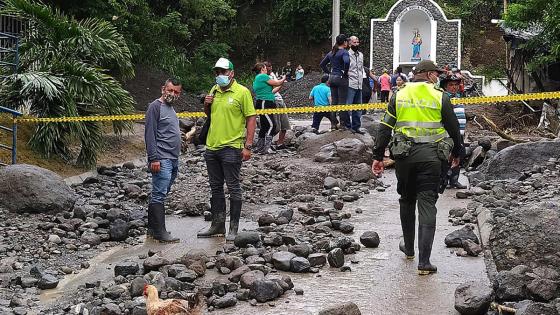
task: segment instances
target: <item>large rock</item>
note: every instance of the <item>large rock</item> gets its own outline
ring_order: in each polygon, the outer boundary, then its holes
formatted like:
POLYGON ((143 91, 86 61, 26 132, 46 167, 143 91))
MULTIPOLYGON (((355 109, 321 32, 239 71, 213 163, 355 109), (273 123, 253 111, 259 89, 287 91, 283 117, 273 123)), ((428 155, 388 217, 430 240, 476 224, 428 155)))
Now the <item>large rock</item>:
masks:
POLYGON ((499 179, 519 178, 527 167, 535 164, 537 165, 544 164, 550 158, 557 158, 560 154, 560 141, 543 141, 539 142, 535 142, 518 144, 507 148, 497 153, 495 157, 483 164, 481 168, 484 171, 486 180, 499 179), (531 163, 527 164, 528 160, 531 163))
POLYGON ((109 231, 110 239, 114 241, 125 241, 128 236, 128 232, 129 228, 127 222, 121 219, 118 219, 113 222, 110 225, 109 231))
POLYGON ((290 270, 293 272, 300 273, 309 271, 311 266, 310 267, 310 263, 306 258, 300 257, 294 257, 291 261, 291 266, 290 270))
POLYGON ((240 284, 242 288, 250 288, 255 281, 259 279, 264 279, 264 274, 262 271, 258 270, 252 270, 254 271, 245 272, 240 278, 240 284))
POLYGON ((467 315, 485 315, 493 299, 493 290, 488 286, 482 283, 475 281, 460 285, 455 291, 455 308, 460 314, 467 315))
POLYGON ((344 264, 344 254, 341 248, 333 248, 328 254, 327 259, 330 266, 335 268, 339 268, 343 266, 344 264))
POLYGON ((360 237, 360 242, 365 246, 369 248, 374 248, 378 247, 380 243, 380 239, 378 233, 373 231, 365 231, 360 237))
POLYGON ((234 241, 234 245, 238 247, 245 247, 250 244, 254 245, 261 241, 260 234, 257 232, 252 231, 248 231, 246 232, 240 232, 236 237, 234 241))
POLYGON ((131 261, 123 261, 115 265, 114 271, 114 275, 117 276, 123 276, 125 277, 129 275, 133 275, 137 273, 139 271, 139 267, 138 263, 131 261))
POLYGON ((235 306, 237 302, 236 294, 234 293, 228 293, 222 297, 215 299, 212 304, 217 308, 225 308, 235 306))
POLYGON ((59 282, 58 278, 54 276, 49 274, 44 274, 38 282, 37 285, 40 289, 51 289, 56 288, 59 282))
POLYGON ((467 225, 462 228, 458 230, 454 231, 447 235, 444 241, 447 247, 463 247, 463 241, 470 240, 477 244, 481 244, 477 236, 474 232, 474 227, 470 225, 467 225))
POLYGON ((355 303, 351 302, 345 302, 347 303, 343 303, 326 308, 320 311, 319 311, 318 315, 361 315, 361 313, 358 307, 355 303))
POLYGON ((291 266, 291 260, 297 256, 293 253, 286 251, 281 251, 273 254, 272 259, 272 264, 273 262, 275 268, 279 270, 285 271, 289 271, 291 266))
POLYGON ((533 280, 527 287, 530 294, 535 300, 542 301, 549 301, 556 297, 558 293, 558 282, 552 280, 546 279, 542 279, 538 278, 533 280))
POLYGON ((496 298, 500 301, 519 301, 528 298, 527 285, 527 281, 526 276, 512 271, 501 271, 496 274, 494 281, 494 287, 496 298))
POLYGON ((556 307, 554 305, 537 302, 532 301, 528 300, 525 300, 515 304, 514 307, 516 310, 515 315, 558 315, 558 303, 556 307))
POLYGON ((354 138, 345 138, 322 146, 319 151, 314 157, 314 161, 319 162, 333 162, 344 161, 361 162, 369 164, 372 160, 372 153, 371 148, 368 144, 373 143, 371 136, 367 135, 363 137, 366 141, 354 138))
POLYGON ((352 181, 359 182, 366 182, 374 178, 373 172, 370 164, 362 163, 361 163, 353 167, 350 171, 350 178, 352 181))
POLYGON ((77 195, 64 181, 62 177, 51 171, 36 166, 23 164, 17 164, 15 165, 9 165, 0 169, 0 205, 10 211, 18 213, 27 212, 37 213, 71 211, 77 199, 77 195))
POLYGON ((258 279, 253 282, 250 288, 250 296, 258 301, 258 302, 263 303, 268 301, 273 300, 282 295, 284 291, 280 285, 276 282, 271 280, 263 279, 258 279))

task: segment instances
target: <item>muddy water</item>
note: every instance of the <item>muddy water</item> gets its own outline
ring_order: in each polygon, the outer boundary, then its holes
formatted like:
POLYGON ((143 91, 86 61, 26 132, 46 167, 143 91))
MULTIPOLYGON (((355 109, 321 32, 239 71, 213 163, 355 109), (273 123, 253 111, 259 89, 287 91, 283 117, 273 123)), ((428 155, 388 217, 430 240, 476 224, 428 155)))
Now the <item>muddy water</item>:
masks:
MULTIPOLYGON (((354 301, 365 314, 456 314, 453 308, 454 291, 458 284, 468 280, 487 281, 483 258, 462 258, 456 256, 446 249, 443 240, 446 235, 455 229, 447 221, 447 213, 450 208, 462 205, 460 201, 451 197, 451 193, 447 192, 438 202, 438 227, 431 261, 437 265, 439 272, 435 275, 420 278, 416 273, 416 261, 407 261, 397 247, 401 234, 398 211, 398 203, 394 174, 389 170, 383 180, 391 185, 386 192, 374 192, 359 201, 345 205, 354 215, 349 221, 355 225, 354 239, 358 240, 362 232, 369 230, 377 231, 381 239, 380 247, 376 249, 364 249, 353 256, 346 256, 347 262, 352 268, 351 272, 341 272, 336 269, 325 267, 317 274, 297 274, 289 273, 296 287, 304 289, 304 295, 298 297, 292 292, 287 293, 280 299, 268 304, 253 306, 246 302, 239 302, 236 307, 224 310, 217 310, 211 313, 219 315, 242 314, 295 314, 302 315, 313 314, 328 305, 343 301, 354 301), (355 208, 361 208, 364 213, 358 214, 354 213, 355 208), (350 259, 358 260, 358 264, 351 264, 350 259)), ((45 291, 41 297, 42 302, 47 304, 61 297, 71 296, 74 289, 88 281, 100 280, 111 281, 114 264, 126 258, 142 261, 137 257, 151 248, 160 249, 165 257, 174 258, 193 248, 206 250, 211 255, 223 244, 223 239, 197 239, 195 234, 209 224, 200 218, 169 218, 167 228, 181 238, 182 242, 178 244, 162 245, 150 243, 136 246, 117 247, 96 257, 88 270, 64 279, 57 289, 45 291)), ((255 222, 245 222, 241 228, 255 228, 255 222)), ((213 270, 207 276, 217 275, 213 270)))

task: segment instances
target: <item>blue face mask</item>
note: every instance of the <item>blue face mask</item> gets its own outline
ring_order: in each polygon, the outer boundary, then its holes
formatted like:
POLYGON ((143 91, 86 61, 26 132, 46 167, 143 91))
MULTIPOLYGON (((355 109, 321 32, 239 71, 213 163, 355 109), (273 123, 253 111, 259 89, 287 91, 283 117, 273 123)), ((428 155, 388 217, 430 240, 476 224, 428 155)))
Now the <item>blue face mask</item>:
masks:
POLYGON ((220 86, 220 87, 224 87, 229 85, 230 83, 230 79, 228 75, 218 75, 216 78, 216 84, 220 86))

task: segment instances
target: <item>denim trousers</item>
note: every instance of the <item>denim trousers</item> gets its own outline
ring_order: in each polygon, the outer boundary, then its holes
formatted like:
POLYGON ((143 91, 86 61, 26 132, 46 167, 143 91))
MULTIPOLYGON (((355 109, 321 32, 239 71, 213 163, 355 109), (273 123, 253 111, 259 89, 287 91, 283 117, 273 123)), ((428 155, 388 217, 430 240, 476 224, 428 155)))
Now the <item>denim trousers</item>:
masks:
POLYGON ((167 195, 171 189, 171 187, 177 176, 178 170, 178 160, 174 159, 163 159, 159 161, 160 163, 160 171, 157 173, 152 173, 152 191, 151 193, 150 204, 164 204, 166 199, 167 195))
MULTIPOLYGON (((361 104, 362 102, 362 90, 358 89, 350 88, 348 88, 347 99, 347 104, 361 104)), ((362 111, 360 110, 353 110, 355 111, 351 111, 351 123, 349 127, 353 130, 358 130, 361 126, 361 117, 362 111)))
MULTIPOLYGON (((339 105, 346 104, 348 89, 348 77, 344 77, 339 75, 333 75, 331 74, 329 78, 330 89, 331 91, 332 105, 339 105)), ((350 126, 350 117, 348 111, 339 111, 340 122, 341 126, 349 128, 350 126)))
POLYGON ((242 162, 241 149, 227 147, 217 150, 205 150, 204 157, 206 161, 210 187, 211 188, 212 198, 225 198, 224 187, 224 182, 227 185, 231 200, 242 200, 242 192, 240 180, 240 171, 242 162))

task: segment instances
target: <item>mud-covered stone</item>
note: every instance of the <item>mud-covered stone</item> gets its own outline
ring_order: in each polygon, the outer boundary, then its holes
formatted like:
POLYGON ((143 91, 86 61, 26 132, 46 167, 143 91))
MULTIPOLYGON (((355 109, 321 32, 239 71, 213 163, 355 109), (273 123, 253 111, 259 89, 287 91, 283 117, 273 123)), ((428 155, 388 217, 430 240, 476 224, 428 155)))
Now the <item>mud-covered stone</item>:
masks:
POLYGON ((478 281, 472 281, 458 286, 455 291, 455 308, 461 315, 485 315, 493 299, 493 292, 492 288, 478 281))

